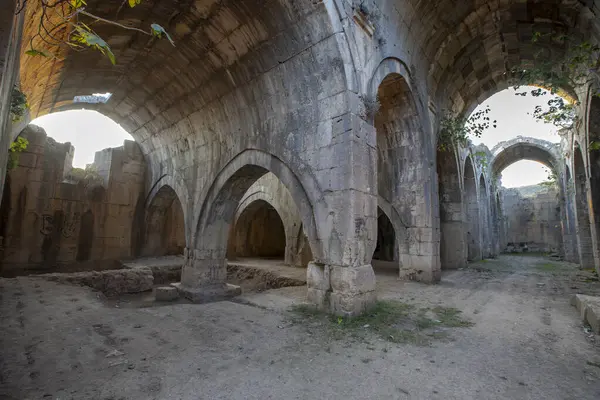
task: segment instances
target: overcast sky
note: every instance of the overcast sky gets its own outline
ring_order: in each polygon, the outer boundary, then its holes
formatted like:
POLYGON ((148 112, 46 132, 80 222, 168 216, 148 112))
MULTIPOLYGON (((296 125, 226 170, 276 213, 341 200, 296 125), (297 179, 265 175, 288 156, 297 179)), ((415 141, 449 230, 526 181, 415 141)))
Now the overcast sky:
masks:
POLYGON ((91 164, 94 160, 95 152, 110 147, 118 147, 123 145, 124 139, 133 140, 133 138, 119 125, 109 118, 95 111, 83 110, 74 110, 54 113, 35 119, 32 123, 44 128, 48 135, 60 143, 69 142, 75 147, 75 151, 73 163, 74 167, 84 168, 86 164, 91 164))
MULTIPOLYGON (((561 142, 556 128, 551 124, 546 124, 542 122, 538 122, 528 113, 532 113, 536 105, 541 104, 545 105, 549 99, 549 95, 537 98, 530 95, 524 97, 515 95, 515 91, 511 88, 490 97, 475 110, 483 109, 489 104, 491 120, 498 120, 497 128, 491 128, 484 133, 481 138, 472 138, 473 143, 477 144, 482 143, 486 145, 491 149, 500 142, 511 139, 519 135, 532 137, 556 143, 561 142)), ((502 183, 504 187, 515 187, 531 185, 547 180, 549 174, 547 168, 541 164, 533 161, 523 160, 508 166, 502 173, 502 183)))
MULTIPOLYGON (((75 110, 55 113, 35 119, 33 123, 42 127, 46 130, 47 134, 59 142, 70 142, 75 147, 74 166, 83 168, 85 165, 93 162, 95 152, 110 147, 117 147, 122 145, 125 139, 133 140, 131 136, 116 123, 110 119, 95 111, 75 110)), ((512 88, 492 96, 477 109, 490 105, 490 117, 499 121, 496 129, 491 128, 479 138, 471 138, 475 144, 485 143, 490 149, 499 142, 511 139, 518 135, 529 136, 547 140, 553 142, 559 142, 560 138, 552 125, 537 122, 528 113, 532 112, 537 104, 548 101, 546 97, 536 98, 529 96, 516 96, 512 88)), ((529 161, 520 161, 506 168, 502 174, 502 182, 505 187, 515 187, 536 184, 547 179, 548 175, 547 168, 537 162, 529 161)))

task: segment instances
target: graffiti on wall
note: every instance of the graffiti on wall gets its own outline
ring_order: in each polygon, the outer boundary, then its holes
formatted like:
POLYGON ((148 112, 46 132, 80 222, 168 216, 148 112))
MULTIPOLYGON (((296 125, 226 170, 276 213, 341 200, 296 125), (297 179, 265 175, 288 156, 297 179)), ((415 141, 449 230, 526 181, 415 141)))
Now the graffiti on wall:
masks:
MULTIPOLYGON (((64 238, 68 238, 72 237, 80 220, 81 216, 79 212, 77 212, 71 215, 66 215, 62 224, 62 227, 60 227, 60 233, 64 238)), ((57 225, 55 219, 54 215, 46 214, 42 214, 42 225, 40 231, 41 234, 45 236, 49 236, 54 233, 57 225)))

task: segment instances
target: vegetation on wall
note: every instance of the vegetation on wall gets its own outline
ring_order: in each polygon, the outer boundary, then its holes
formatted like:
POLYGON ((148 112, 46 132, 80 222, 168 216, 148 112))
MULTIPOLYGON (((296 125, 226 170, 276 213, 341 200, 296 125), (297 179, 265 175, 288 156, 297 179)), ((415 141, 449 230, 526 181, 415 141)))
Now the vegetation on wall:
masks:
POLYGON ((9 155, 7 163, 7 170, 11 170, 15 168, 18 164, 19 157, 20 153, 27 149, 29 144, 28 140, 22 137, 18 137, 15 141, 11 143, 9 150, 9 155))
POLYGON ((487 153, 483 151, 479 151, 473 154, 475 161, 475 162, 479 167, 480 169, 485 170, 488 166, 488 160, 487 153))
MULTIPOLYGON (((100 17, 87 11, 87 3, 83 0, 30 0, 29 3, 34 2, 41 15, 34 34, 30 40, 28 50, 24 53, 30 56, 57 57, 51 49, 64 47, 77 51, 82 51, 89 48, 99 51, 104 55, 108 57, 112 64, 116 64, 116 58, 107 42, 102 39, 91 27, 100 24, 109 24, 126 30, 130 30, 150 36, 159 38, 166 37, 174 45, 173 41, 163 27, 155 23, 150 24, 150 28, 146 30, 122 24, 113 20, 100 17)), ((117 13, 126 5, 131 8, 136 7, 144 0, 124 0, 117 13)), ((17 13, 23 12, 29 0, 18 1, 17 13)))
POLYGON ((462 146, 466 146, 470 137, 480 138, 484 131, 492 127, 497 128, 497 120, 492 120, 488 115, 490 111, 489 106, 484 109, 477 111, 467 118, 455 114, 449 111, 445 110, 441 120, 440 125, 438 141, 438 149, 444 151, 451 149, 453 144, 457 144, 462 146))
POLYGON ((556 173, 552 170, 551 169, 547 171, 548 175, 547 180, 540 183, 538 184, 541 186, 547 188, 556 188, 558 185, 558 179, 556 173))
POLYGON ((12 122, 19 122, 25 115, 26 111, 29 107, 26 96, 17 86, 14 86, 12 92, 11 96, 10 113, 12 122))
POLYGON ((534 62, 532 66, 525 69, 521 68, 513 69, 513 74, 518 77, 518 83, 513 87, 517 90, 522 86, 527 85, 538 86, 534 89, 515 93, 521 96, 530 95, 536 97, 546 96, 548 92, 556 96, 547 101, 547 107, 537 106, 533 112, 534 118, 545 123, 551 123, 561 128, 571 128, 577 121, 576 108, 579 104, 577 100, 568 94, 567 90, 576 92, 581 89, 590 89, 592 95, 600 96, 600 47, 585 41, 580 41, 568 35, 544 34, 535 32, 532 39, 532 43, 540 43, 545 41, 561 47, 565 50, 561 57, 557 59, 545 56, 545 51, 540 51, 534 57, 534 62))

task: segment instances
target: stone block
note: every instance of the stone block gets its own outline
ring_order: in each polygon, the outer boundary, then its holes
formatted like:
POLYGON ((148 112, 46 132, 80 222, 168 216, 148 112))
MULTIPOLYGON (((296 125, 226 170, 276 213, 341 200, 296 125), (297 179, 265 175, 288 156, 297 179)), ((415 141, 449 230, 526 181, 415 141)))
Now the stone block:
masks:
POLYGON ((330 266, 330 280, 333 291, 339 294, 352 295, 371 292, 375 290, 375 275, 371 265, 366 265, 358 267, 330 266))
POLYGON ((307 268, 307 284, 308 288, 315 289, 322 291, 329 291, 331 286, 330 283, 330 269, 328 265, 318 264, 310 262, 307 268))
POLYGON ((330 312, 336 315, 345 316, 357 316, 369 310, 376 303, 376 294, 374 290, 366 293, 356 293, 350 294, 333 292, 330 296, 330 312))
POLYGON ((179 298, 179 293, 176 287, 168 286, 164 287, 158 287, 154 289, 155 300, 158 301, 173 301, 179 298))
POLYGON ((308 286, 307 291, 307 301, 315 306, 319 309, 328 311, 330 307, 330 296, 331 292, 329 291, 312 288, 308 286))
POLYGON ((589 324, 593 332, 600 334, 600 296, 592 296, 577 294, 571 299, 571 304, 575 306, 579 312, 581 319, 589 324))

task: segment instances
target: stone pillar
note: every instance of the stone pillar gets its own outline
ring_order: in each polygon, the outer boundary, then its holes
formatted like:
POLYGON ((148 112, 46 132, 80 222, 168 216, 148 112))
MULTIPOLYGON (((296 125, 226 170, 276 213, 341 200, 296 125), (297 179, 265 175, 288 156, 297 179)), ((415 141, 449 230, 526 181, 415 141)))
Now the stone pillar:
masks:
POLYGON ((576 226, 580 266, 583 268, 591 268, 595 266, 591 227, 587 199, 585 182, 583 181, 581 176, 577 176, 578 186, 577 184, 575 189, 576 207, 576 226))
POLYGON ((201 250, 197 250, 186 248, 184 251, 184 263, 182 271, 181 283, 176 284, 181 294, 193 302, 198 303, 221 300, 236 295, 241 294, 241 288, 226 283, 227 273, 227 262, 224 252, 218 253, 212 252, 208 253, 201 250))
MULTIPOLYGON (((337 117, 333 127, 336 140, 330 144, 330 150, 338 164, 329 172, 323 171, 319 172, 320 179, 326 189, 325 194, 326 209, 315 208, 315 218, 320 227, 320 240, 322 244, 323 256, 309 264, 307 272, 307 299, 321 308, 337 315, 350 316, 359 314, 369 309, 376 302, 375 276, 371 263, 377 237, 377 210, 376 181, 377 177, 374 128, 353 112, 337 117)), ((357 95, 349 92, 348 96, 358 105, 357 95)))
POLYGON ((3 190, 7 170, 6 168, 8 157, 8 149, 13 139, 13 134, 16 135, 13 131, 13 123, 10 116, 10 106, 13 86, 18 80, 20 52, 20 48, 25 11, 15 15, 16 0, 3 0, 0 4, 1 13, 0 14, 0 194, 3 190))

